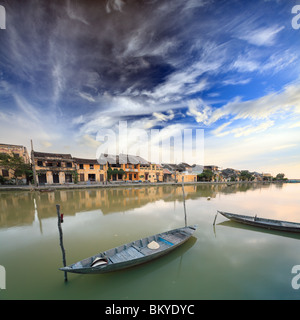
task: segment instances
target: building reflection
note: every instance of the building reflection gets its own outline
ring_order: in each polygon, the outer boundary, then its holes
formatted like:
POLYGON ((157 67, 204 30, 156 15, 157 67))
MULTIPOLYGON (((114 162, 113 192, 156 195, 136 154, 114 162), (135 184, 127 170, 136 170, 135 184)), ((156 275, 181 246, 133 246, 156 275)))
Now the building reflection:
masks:
MULTIPOLYGON (((101 210, 101 213, 105 215, 120 211, 125 212, 142 207, 152 202, 161 201, 170 202, 183 201, 181 184, 177 186, 171 185, 164 185, 160 186, 137 187, 127 188, 122 187, 112 188, 100 188, 78 189, 58 190, 50 192, 29 191, 19 192, 0 192, 0 229, 18 226, 35 224, 39 223, 41 231, 42 229, 41 220, 56 217, 56 204, 60 204, 62 213, 66 216, 86 211, 101 210)), ((203 197, 215 198, 219 194, 224 194, 244 192, 261 188, 270 188, 269 184, 252 184, 236 184, 232 185, 222 184, 205 184, 185 185, 185 196, 186 200, 192 199, 194 200, 203 197)))

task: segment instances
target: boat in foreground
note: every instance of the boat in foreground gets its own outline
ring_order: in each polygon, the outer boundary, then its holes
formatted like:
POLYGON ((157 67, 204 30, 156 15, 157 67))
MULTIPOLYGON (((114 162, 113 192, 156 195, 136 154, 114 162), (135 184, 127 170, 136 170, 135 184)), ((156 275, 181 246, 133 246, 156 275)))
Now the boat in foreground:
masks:
POLYGON ((275 220, 263 218, 241 215, 219 211, 218 209, 218 212, 227 218, 233 221, 245 224, 264 228, 269 229, 283 231, 300 233, 300 223, 291 222, 285 221, 275 220))
POLYGON ((89 274, 93 274, 110 272, 138 265, 139 264, 147 262, 162 256, 168 253, 184 243, 191 237, 198 226, 189 226, 187 227, 179 228, 131 242, 95 255, 78 262, 62 268, 60 270, 73 273, 89 274))

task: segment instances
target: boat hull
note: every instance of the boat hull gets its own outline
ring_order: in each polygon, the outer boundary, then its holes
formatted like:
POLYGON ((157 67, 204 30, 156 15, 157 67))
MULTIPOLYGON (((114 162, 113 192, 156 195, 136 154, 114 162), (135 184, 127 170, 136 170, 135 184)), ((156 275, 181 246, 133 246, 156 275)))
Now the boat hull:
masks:
POLYGON ((300 224, 292 222, 276 220, 261 218, 254 217, 229 213, 221 211, 217 211, 225 217, 233 221, 244 224, 271 230, 283 231, 287 232, 300 233, 300 224))
POLYGON ((169 253, 190 239, 196 229, 196 226, 186 227, 172 230, 159 234, 141 239, 106 251, 60 269, 62 271, 73 273, 86 274, 99 274, 111 272, 124 269, 146 263, 169 253), (94 261, 99 258, 107 260, 107 264, 101 265, 94 267, 92 266, 94 261), (150 249, 149 244, 153 241, 160 246, 156 249, 150 249))

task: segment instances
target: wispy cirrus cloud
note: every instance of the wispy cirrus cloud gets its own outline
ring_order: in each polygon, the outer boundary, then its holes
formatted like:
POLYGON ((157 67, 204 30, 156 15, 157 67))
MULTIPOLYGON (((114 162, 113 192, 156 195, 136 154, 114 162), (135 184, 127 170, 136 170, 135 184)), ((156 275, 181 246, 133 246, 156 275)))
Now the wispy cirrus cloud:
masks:
POLYGON ((299 84, 291 84, 284 88, 283 92, 277 93, 271 93, 260 98, 246 101, 242 101, 241 97, 238 97, 219 108, 214 108, 206 104, 201 100, 194 100, 190 105, 187 115, 195 117, 196 122, 201 123, 204 125, 211 125, 225 119, 231 119, 213 130, 211 133, 218 137, 223 137, 227 135, 232 134, 236 137, 246 136, 255 133, 260 133, 265 131, 274 125, 276 119, 280 119, 281 115, 286 114, 300 114, 300 85, 299 84), (253 124, 239 125, 236 123, 243 120, 253 121, 253 124))
POLYGON ((263 27, 248 31, 243 34, 239 35, 238 38, 246 41, 250 43, 251 44, 258 46, 270 46, 274 44, 275 43, 277 34, 285 28, 284 26, 272 26, 268 27, 263 27))
MULTIPOLYGON (((140 1, 111 0, 107 1, 31 0, 20 3, 16 0, 9 0, 6 5, 9 16, 9 28, 1 33, 0 62, 0 134, 5 137, 10 129, 8 123, 15 117, 20 124, 10 136, 15 138, 12 142, 18 144, 17 137, 23 137, 25 132, 31 132, 45 142, 41 146, 59 152, 67 146, 74 149, 74 155, 80 149, 84 157, 84 144, 89 151, 99 144, 95 139, 98 130, 108 128, 115 129, 120 121, 127 121, 129 128, 144 129, 161 128, 166 134, 176 128, 199 127, 204 128, 214 144, 220 141, 219 149, 223 151, 229 139, 238 140, 267 135, 275 129, 282 119, 289 116, 289 130, 295 133, 299 119, 292 116, 299 116, 299 80, 300 64, 298 34, 290 27, 290 4, 285 1, 268 1, 258 0, 245 2, 233 0, 223 1, 204 0, 140 1), (31 130, 26 131, 22 118, 30 120, 31 130), (69 141, 57 143, 60 139, 69 141), (55 150, 56 144, 62 148, 55 150)), ((279 145, 298 144, 295 142, 287 143, 285 139, 279 145)), ((245 155, 250 153, 244 148, 245 155)))

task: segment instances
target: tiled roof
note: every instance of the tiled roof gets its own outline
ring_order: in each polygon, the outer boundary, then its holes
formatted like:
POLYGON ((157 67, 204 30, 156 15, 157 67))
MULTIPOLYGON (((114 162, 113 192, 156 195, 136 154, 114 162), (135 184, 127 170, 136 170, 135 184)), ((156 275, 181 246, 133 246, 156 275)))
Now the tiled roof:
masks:
POLYGON ((73 159, 74 159, 76 163, 81 164, 98 164, 98 161, 95 159, 89 159, 77 158, 73 157, 73 159))
POLYGON ((149 164, 149 162, 142 158, 143 157, 138 156, 123 154, 117 155, 105 154, 101 154, 99 158, 97 159, 98 163, 103 164, 104 164, 107 162, 111 164, 149 164))
POLYGON ((37 158, 46 158, 63 159, 72 160, 72 158, 71 154, 60 154, 52 153, 38 152, 34 151, 34 157, 37 158))

